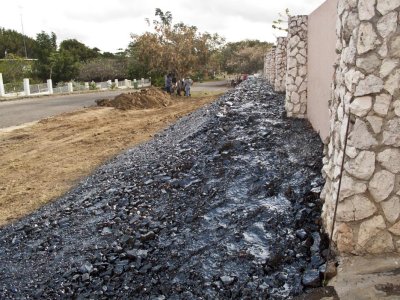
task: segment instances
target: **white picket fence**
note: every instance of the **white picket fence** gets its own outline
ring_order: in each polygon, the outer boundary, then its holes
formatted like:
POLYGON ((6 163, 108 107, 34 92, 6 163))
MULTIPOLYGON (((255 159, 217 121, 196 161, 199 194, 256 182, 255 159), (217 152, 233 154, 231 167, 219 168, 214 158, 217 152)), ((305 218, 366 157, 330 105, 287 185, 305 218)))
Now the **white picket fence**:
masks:
POLYGON ((47 83, 37 84, 29 84, 29 79, 24 79, 22 83, 17 85, 3 84, 3 78, 0 72, 0 97, 5 97, 10 98, 15 97, 37 95, 62 94, 92 90, 101 90, 137 88, 142 88, 151 86, 151 79, 145 79, 143 78, 139 80, 134 79, 132 80, 127 79, 119 81, 117 78, 113 81, 109 80, 104 82, 68 82, 59 84, 54 88, 51 79, 47 80, 47 83))

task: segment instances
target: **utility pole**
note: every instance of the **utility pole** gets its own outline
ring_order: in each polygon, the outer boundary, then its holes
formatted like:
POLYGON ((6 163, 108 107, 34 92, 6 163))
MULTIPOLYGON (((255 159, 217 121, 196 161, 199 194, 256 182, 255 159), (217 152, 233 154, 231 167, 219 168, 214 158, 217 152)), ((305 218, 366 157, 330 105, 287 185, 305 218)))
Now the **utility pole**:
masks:
POLYGON ((23 24, 22 11, 22 7, 20 6, 21 11, 20 14, 21 24, 23 37, 24 49, 25 53, 25 57, 26 59, 28 58, 27 53, 26 44, 24 30, 23 24))

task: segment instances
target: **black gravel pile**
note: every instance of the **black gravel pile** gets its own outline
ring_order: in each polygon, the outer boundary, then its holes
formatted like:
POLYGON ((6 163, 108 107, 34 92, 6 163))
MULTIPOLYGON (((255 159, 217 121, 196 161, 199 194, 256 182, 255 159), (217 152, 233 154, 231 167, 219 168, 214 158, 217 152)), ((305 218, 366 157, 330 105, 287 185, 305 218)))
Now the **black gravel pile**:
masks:
POLYGON ((320 234, 320 212, 322 204, 319 195, 323 182, 321 175, 322 143, 305 120, 285 119, 283 107, 283 96, 275 94, 262 80, 249 80, 223 96, 213 104, 186 117, 156 136, 149 142, 126 152, 99 169, 72 192, 21 221, 0 230, 0 298, 31 299, 83 298, 102 299, 108 298, 129 299, 288 299, 320 284, 327 244, 325 237, 320 234))

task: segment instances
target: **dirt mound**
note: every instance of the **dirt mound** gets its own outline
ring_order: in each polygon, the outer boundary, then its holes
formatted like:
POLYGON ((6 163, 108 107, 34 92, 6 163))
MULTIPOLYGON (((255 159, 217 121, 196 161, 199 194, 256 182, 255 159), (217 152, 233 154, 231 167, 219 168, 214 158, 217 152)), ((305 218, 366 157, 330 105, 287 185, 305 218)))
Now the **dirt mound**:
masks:
POLYGON ((98 106, 114 107, 118 109, 124 110, 135 109, 140 109, 161 108, 170 105, 171 101, 171 97, 169 94, 165 93, 158 89, 154 88, 150 88, 148 89, 143 89, 139 92, 135 92, 123 93, 117 96, 113 99, 99 99, 95 101, 98 106))

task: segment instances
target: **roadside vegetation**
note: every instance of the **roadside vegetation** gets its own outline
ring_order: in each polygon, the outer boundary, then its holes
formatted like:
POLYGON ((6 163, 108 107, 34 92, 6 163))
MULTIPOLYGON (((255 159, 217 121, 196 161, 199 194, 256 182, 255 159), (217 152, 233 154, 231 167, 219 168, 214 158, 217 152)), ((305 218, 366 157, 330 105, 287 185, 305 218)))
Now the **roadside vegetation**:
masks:
POLYGON ((146 19, 148 31, 140 35, 132 33, 129 45, 126 49, 119 49, 116 53, 104 52, 95 47, 91 48, 76 39, 58 41, 55 33, 43 31, 37 34, 35 38, 25 36, 13 30, 0 28, 0 71, 3 75, 4 83, 17 84, 24 78, 29 78, 34 83, 44 82, 48 79, 52 79, 54 83, 70 81, 104 81, 109 79, 142 78, 152 78, 153 85, 164 85, 164 75, 170 72, 174 73, 178 78, 189 75, 195 80, 202 80, 211 79, 222 73, 234 74, 247 73, 254 73, 263 69, 263 56, 272 44, 255 40, 247 40, 236 42, 226 42, 224 38, 215 33, 201 32, 194 26, 179 22, 175 23, 171 11, 164 12, 157 7, 154 20, 146 19))

